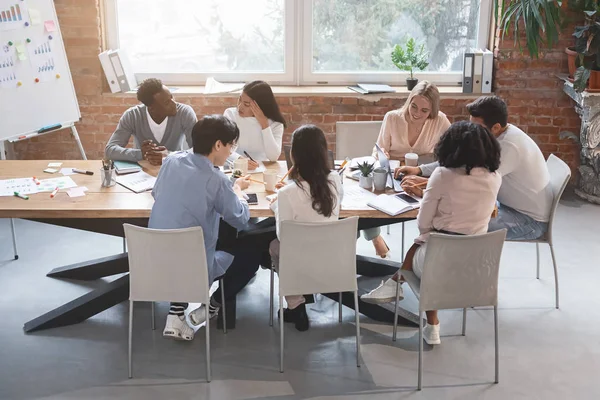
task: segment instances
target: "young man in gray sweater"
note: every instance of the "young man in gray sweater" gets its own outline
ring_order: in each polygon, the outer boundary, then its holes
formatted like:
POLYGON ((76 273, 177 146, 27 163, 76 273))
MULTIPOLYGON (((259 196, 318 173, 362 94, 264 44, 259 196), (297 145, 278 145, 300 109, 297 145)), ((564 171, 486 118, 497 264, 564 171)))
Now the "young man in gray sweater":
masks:
POLYGON ((105 155, 107 159, 137 162, 141 160, 147 160, 154 165, 160 165, 164 157, 171 151, 184 150, 184 139, 189 147, 192 147, 191 131, 197 120, 194 110, 188 105, 175 102, 169 89, 158 79, 151 78, 143 81, 137 91, 137 98, 142 104, 130 108, 123 114, 115 131, 108 142, 105 149, 105 155), (133 136, 134 148, 126 148, 131 136, 133 136))

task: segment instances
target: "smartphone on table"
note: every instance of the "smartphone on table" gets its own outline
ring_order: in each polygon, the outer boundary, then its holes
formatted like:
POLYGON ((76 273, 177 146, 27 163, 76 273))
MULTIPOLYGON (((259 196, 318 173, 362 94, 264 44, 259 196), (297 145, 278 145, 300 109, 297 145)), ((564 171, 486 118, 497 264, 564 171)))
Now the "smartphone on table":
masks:
POLYGON ((418 203, 418 200, 417 200, 410 196, 404 193, 399 193, 401 194, 397 194, 396 197, 404 201, 409 204, 413 204, 418 203))
POLYGON ((247 197, 248 197, 247 202, 250 205, 257 205, 258 203, 257 193, 246 193, 247 197))

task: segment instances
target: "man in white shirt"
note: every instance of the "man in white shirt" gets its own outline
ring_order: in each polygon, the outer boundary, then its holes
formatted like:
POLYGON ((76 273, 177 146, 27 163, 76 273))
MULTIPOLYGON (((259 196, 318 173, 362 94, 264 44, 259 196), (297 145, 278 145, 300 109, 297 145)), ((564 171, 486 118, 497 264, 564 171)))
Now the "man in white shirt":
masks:
POLYGON ((143 81, 137 91, 137 98, 142 104, 130 108, 123 114, 115 131, 108 142, 105 149, 105 155, 107 159, 136 162, 142 160, 146 160, 155 165, 160 165, 164 157, 170 152, 183 150, 186 142, 187 147, 192 147, 191 131, 197 120, 194 110, 188 105, 175 102, 169 89, 158 79, 151 78, 143 81), (134 148, 126 148, 129 141, 133 135, 134 148))
MULTIPOLYGON (((550 178, 543 155, 536 143, 525 133, 514 125, 508 123, 508 113, 506 103, 498 96, 484 96, 467 105, 471 121, 486 126, 498 140, 501 148, 501 163, 498 171, 502 176, 502 183, 498 195, 498 217, 491 220, 489 224, 489 231, 507 228, 507 240, 531 240, 540 238, 545 234, 548 228, 549 215, 553 200, 553 194, 550 184, 550 178)), ((396 173, 402 172, 408 175, 418 175, 429 176, 437 166, 437 162, 416 167, 401 167, 396 173)))

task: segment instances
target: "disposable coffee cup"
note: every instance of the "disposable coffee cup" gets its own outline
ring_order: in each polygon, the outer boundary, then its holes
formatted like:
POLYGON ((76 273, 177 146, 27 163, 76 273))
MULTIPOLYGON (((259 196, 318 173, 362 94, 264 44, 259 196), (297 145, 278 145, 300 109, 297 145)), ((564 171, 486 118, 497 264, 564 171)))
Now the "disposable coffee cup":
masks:
POLYGON ((406 166, 418 166, 418 155, 414 153, 407 153, 405 156, 405 162, 406 166))

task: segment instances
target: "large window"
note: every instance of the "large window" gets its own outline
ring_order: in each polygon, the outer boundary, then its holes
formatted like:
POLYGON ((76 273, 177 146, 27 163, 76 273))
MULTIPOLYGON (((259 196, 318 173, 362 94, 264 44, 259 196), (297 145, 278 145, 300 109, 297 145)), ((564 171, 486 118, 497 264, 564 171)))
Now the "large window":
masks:
POLYGON ((106 28, 109 48, 121 48, 126 51, 138 78, 156 76, 171 84, 202 84, 210 75, 221 81, 245 81, 258 78, 281 84, 347 84, 362 82, 402 83, 407 74, 396 69, 389 56, 395 43, 403 43, 410 37, 425 45, 430 54, 430 66, 418 76, 439 83, 455 84, 461 81, 462 55, 467 48, 486 47, 491 14, 489 0, 195 0, 105 0, 106 28))

